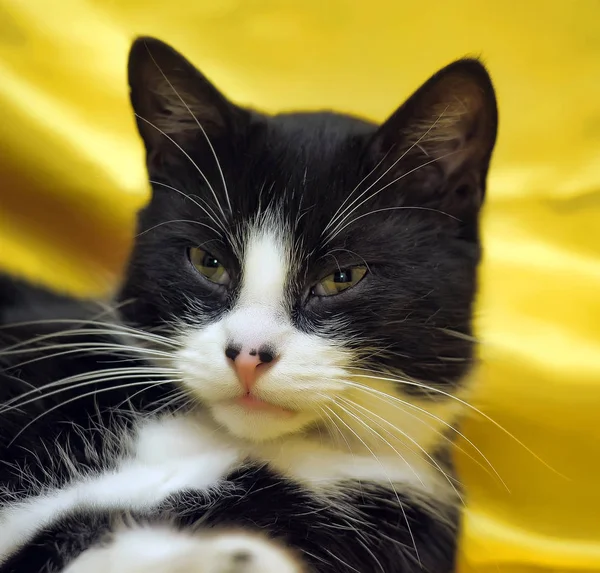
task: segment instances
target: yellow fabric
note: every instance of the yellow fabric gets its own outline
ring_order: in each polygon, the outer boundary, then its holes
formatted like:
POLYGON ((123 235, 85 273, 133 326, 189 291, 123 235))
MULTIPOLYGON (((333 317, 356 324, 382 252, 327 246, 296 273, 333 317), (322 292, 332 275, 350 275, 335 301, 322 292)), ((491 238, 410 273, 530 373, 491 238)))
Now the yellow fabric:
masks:
POLYGON ((382 119, 433 71, 460 55, 482 54, 497 84, 501 116, 500 136, 491 176, 484 231, 487 248, 478 315, 484 362, 476 404, 547 463, 553 471, 492 423, 475 413, 464 427, 467 437, 485 454, 510 489, 510 494, 468 456, 485 462, 463 441, 458 457, 469 500, 461 550, 461 570, 483 572, 600 571, 600 141, 600 1, 594 0, 403 2, 399 0, 179 0, 0 0, 0 266, 75 292, 96 294, 111 285, 127 253, 134 211, 147 197, 142 151, 128 106, 125 76, 126 52, 133 35, 155 34, 183 51, 233 99, 268 110, 302 107, 332 107, 382 119))

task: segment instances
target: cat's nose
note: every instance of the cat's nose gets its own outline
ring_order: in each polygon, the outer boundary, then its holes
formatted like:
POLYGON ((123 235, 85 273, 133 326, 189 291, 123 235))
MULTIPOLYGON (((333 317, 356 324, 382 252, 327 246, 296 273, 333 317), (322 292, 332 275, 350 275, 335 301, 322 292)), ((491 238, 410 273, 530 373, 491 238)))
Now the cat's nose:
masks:
POLYGON ((224 353, 232 363, 237 376, 244 388, 248 391, 250 391, 267 365, 274 361, 275 357, 275 353, 271 348, 264 346, 257 349, 253 348, 241 348, 234 345, 228 345, 224 353))

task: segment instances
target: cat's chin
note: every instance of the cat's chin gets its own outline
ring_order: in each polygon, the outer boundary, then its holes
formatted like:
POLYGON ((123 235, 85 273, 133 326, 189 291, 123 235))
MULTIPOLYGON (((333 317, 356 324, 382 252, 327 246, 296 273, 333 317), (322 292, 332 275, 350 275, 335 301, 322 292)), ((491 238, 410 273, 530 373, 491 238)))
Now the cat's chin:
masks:
POLYGON ((276 439, 288 435, 298 433, 316 420, 318 416, 309 412, 292 411, 281 408, 253 408, 238 401, 225 401, 210 405, 210 411, 214 419, 228 430, 230 434, 239 438, 256 442, 262 442, 276 439))

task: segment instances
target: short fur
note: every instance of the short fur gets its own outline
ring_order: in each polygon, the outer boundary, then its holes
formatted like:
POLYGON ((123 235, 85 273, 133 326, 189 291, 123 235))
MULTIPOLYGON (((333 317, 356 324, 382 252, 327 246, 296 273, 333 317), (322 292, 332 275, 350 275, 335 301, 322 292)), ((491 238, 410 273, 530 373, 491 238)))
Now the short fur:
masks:
POLYGON ((139 216, 139 230, 120 292, 110 305, 70 299, 6 277, 0 280, 0 400, 0 573, 181 571, 204 573, 385 572, 450 571, 454 570, 461 491, 447 454, 467 391, 475 352, 471 323, 480 250, 478 221, 497 127, 496 99, 487 72, 477 60, 459 60, 434 75, 382 125, 333 112, 266 115, 231 104, 190 62, 160 41, 143 37, 133 44, 129 65, 131 100, 145 148, 153 198, 139 216), (223 273, 221 283, 210 282, 190 261, 190 252, 202 248, 223 273), (331 297, 317 287, 334 272, 338 283, 357 267, 365 277, 331 297), (257 361, 251 380, 239 369, 241 359, 257 361))

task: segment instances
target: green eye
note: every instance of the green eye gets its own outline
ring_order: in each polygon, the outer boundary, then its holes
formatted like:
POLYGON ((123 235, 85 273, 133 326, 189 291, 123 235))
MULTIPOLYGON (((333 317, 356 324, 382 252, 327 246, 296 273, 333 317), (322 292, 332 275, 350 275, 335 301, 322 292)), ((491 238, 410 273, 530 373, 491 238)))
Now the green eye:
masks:
POLYGON ((216 284, 227 285, 230 280, 229 274, 219 260, 209 253, 198 247, 189 248, 189 257, 191 262, 197 271, 208 280, 216 284))
POLYGON ((344 291, 360 282, 367 272, 366 266, 357 266, 348 268, 341 269, 327 276, 314 286, 313 293, 318 296, 332 296, 344 291))

